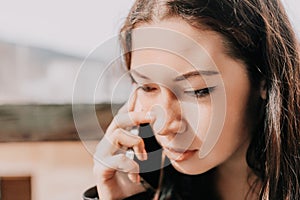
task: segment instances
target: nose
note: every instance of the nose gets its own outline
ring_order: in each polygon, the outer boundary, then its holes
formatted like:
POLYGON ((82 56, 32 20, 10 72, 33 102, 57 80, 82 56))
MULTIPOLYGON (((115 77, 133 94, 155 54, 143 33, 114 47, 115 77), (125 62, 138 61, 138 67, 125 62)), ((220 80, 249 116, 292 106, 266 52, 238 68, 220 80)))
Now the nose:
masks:
POLYGON ((153 106, 153 112, 156 118, 156 119, 153 125, 154 132, 157 134, 166 136, 173 137, 175 134, 184 132, 186 129, 187 125, 184 119, 183 120, 182 110, 180 104, 180 102, 176 96, 171 90, 166 88, 162 88, 159 100, 155 106, 153 106))

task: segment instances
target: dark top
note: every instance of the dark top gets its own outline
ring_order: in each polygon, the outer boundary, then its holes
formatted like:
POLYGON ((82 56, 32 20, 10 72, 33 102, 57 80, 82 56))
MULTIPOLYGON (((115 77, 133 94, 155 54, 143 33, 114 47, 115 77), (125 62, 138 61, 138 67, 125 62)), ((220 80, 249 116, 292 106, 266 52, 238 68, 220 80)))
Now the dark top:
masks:
MULTIPOLYGON (((149 200, 153 198, 153 191, 152 193, 149 189, 149 191, 143 192, 124 199, 125 200, 139 200, 143 199, 144 200, 148 200, 149 198, 149 200)), ((98 195, 96 186, 94 187, 93 187, 89 189, 85 192, 83 196, 83 200, 99 200, 99 196, 98 195)))
MULTIPOLYGON (((180 200, 184 199, 193 200, 199 199, 201 196, 201 200, 216 200, 220 199, 217 195, 216 191, 214 191, 214 169, 200 175, 189 175, 183 174, 177 171, 170 165, 164 168, 164 173, 163 186, 161 189, 161 199, 165 199, 180 200)), ((136 200, 140 199, 145 200, 152 200, 154 195, 154 191, 150 189, 146 191, 132 196, 124 199, 127 200, 136 200)), ((83 200, 99 200, 96 186, 86 191, 83 196, 83 200)), ((158 180, 159 177, 154 172, 149 172, 141 175, 147 182, 152 183, 158 180), (144 175, 147 174, 147 176, 144 175)), ((150 184, 155 188, 157 188, 157 184, 150 184)))
MULTIPOLYGON (((194 200, 201 198, 201 200, 218 200, 217 194, 213 188, 215 188, 214 183, 214 169, 200 175, 189 175, 183 174, 174 169, 172 165, 170 164, 170 160, 166 158, 163 165, 163 179, 162 183, 160 199, 167 199, 178 200, 183 199, 194 200)), ((134 160, 139 164, 141 172, 140 176, 150 185, 152 189, 149 189, 145 192, 134 195, 130 197, 126 198, 126 200, 133 200, 138 199, 149 200, 153 199, 154 194, 158 186, 159 179, 161 170, 162 150, 161 146, 157 142, 149 125, 145 124, 140 126, 139 135, 143 138, 145 145, 146 152, 150 152, 146 161, 140 161, 136 159, 134 160)), ((96 187, 93 187, 85 192, 83 196, 83 200, 95 200, 99 199, 96 187)))

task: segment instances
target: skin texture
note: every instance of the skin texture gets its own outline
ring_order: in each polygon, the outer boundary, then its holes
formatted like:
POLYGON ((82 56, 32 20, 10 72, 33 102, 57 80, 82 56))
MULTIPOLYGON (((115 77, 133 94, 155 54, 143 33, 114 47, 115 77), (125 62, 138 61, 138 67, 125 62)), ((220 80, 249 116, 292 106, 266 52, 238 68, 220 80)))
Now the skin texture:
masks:
MULTIPOLYGON (((104 138, 99 144, 95 157, 102 162, 95 161, 95 173, 97 178, 100 197, 107 199, 120 199, 144 190, 138 183, 138 165, 133 161, 117 153, 120 148, 124 147, 128 148, 132 147, 140 160, 145 160, 146 156, 142 139, 138 136, 132 136, 125 128, 147 122, 151 124, 154 130, 156 138, 163 148, 176 170, 188 174, 201 174, 217 166, 217 185, 222 199, 243 199, 249 189, 247 177, 250 172, 245 160, 246 152, 250 139, 250 134, 253 124, 253 107, 259 95, 252 90, 245 66, 241 61, 233 59, 226 54, 223 38, 215 32, 193 28, 180 19, 169 19, 163 21, 147 24, 142 24, 137 28, 158 28, 177 31, 194 41, 202 47, 199 49, 189 48, 189 43, 181 42, 176 43, 175 48, 186 57, 192 60, 196 67, 185 59, 171 52, 165 51, 159 48, 144 48, 143 37, 147 37, 147 41, 155 41, 155 35, 133 34, 133 47, 131 69, 131 74, 136 84, 136 89, 128 103, 119 113, 108 128, 104 138), (195 75, 178 82, 174 81, 176 78, 195 70, 203 70, 217 72, 204 75, 195 75), (220 134, 210 143, 212 147, 204 157, 200 156, 203 145, 207 143, 206 139, 209 134, 220 134), (198 90, 205 91, 206 87, 212 87, 211 94, 203 92, 198 99, 191 91, 198 90), (123 172, 118 172, 115 168, 122 169, 123 172), (224 111, 217 109, 225 106, 224 111), (125 175, 129 172, 129 176, 125 175)), ((166 36, 164 41, 172 43, 173 39, 166 36)), ((165 37, 160 33, 160 38, 165 37)))

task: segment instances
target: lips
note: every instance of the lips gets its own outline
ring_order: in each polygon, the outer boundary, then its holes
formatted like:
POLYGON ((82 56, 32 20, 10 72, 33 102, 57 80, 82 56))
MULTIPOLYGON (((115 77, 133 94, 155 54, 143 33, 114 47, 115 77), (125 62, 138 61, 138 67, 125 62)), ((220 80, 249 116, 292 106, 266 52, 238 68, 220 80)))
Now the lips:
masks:
POLYGON ((164 147, 164 151, 166 155, 167 155, 169 159, 174 160, 177 162, 183 161, 188 159, 189 158, 194 155, 197 150, 181 149, 177 149, 169 147, 164 147))

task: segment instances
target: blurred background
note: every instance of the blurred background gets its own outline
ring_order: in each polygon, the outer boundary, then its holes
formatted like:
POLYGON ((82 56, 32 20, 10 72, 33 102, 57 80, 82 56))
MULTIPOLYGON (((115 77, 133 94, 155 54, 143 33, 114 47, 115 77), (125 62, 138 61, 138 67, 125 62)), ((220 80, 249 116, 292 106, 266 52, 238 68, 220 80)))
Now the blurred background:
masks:
MULTIPOLYGON (((112 58, 120 53, 116 41, 118 32, 134 0, 112 0, 108 1, 100 0, 77 1, 67 0, 0 0, 0 7, 0 200, 7 200, 54 200, 69 200, 80 199, 84 191, 95 184, 92 169, 93 164, 91 152, 80 140, 74 125, 72 109, 72 96, 74 83, 81 67, 89 68, 89 74, 98 74, 103 72, 112 58), (100 46, 100 50, 92 51, 100 46)), ((97 87, 94 102, 87 98, 87 89, 92 82, 89 77, 79 91, 80 97, 76 103, 83 104, 82 109, 85 110, 91 107, 95 109, 102 127, 106 127, 112 117, 110 102, 112 89, 110 85, 119 79, 118 74, 114 68, 112 73, 108 69, 97 87)), ((113 103, 119 103, 125 100, 128 93, 125 87, 122 94, 115 96, 113 103)), ((89 141, 92 145, 97 143, 99 138, 92 136, 89 141)), ((90 126, 88 116, 83 123, 86 127, 90 126)), ((117 69, 119 63, 113 63, 117 69)))
MULTIPOLYGON (((72 109, 72 98, 75 80, 82 67, 88 67, 90 71, 99 74, 105 71, 95 90, 94 99, 87 98, 89 94, 87 89, 92 82, 89 78, 78 92, 78 103, 88 107, 92 106, 96 110, 97 116, 102 127, 106 127, 112 117, 110 102, 118 105, 126 99, 130 88, 124 83, 121 91, 111 99, 114 83, 120 79, 121 73, 118 73, 119 61, 110 63, 113 58, 118 56, 120 52, 116 39, 117 34, 134 0, 112 0, 108 1, 100 0, 75 1, 67 0, 0 0, 0 7, 0 199, 7 200, 30 199, 34 200, 61 199, 80 199, 85 189, 94 185, 95 181, 92 175, 92 158, 91 154, 79 139, 73 120, 72 109), (99 44, 101 47, 99 51, 92 51, 99 48, 99 44), (106 71, 108 63, 111 67, 106 71)), ((296 0, 283 0, 298 37, 300 36, 300 16, 299 12, 300 2, 296 0)), ((97 143, 98 138, 93 135, 89 137, 91 143, 97 143)), ((84 126, 89 126, 88 117, 84 126)))

